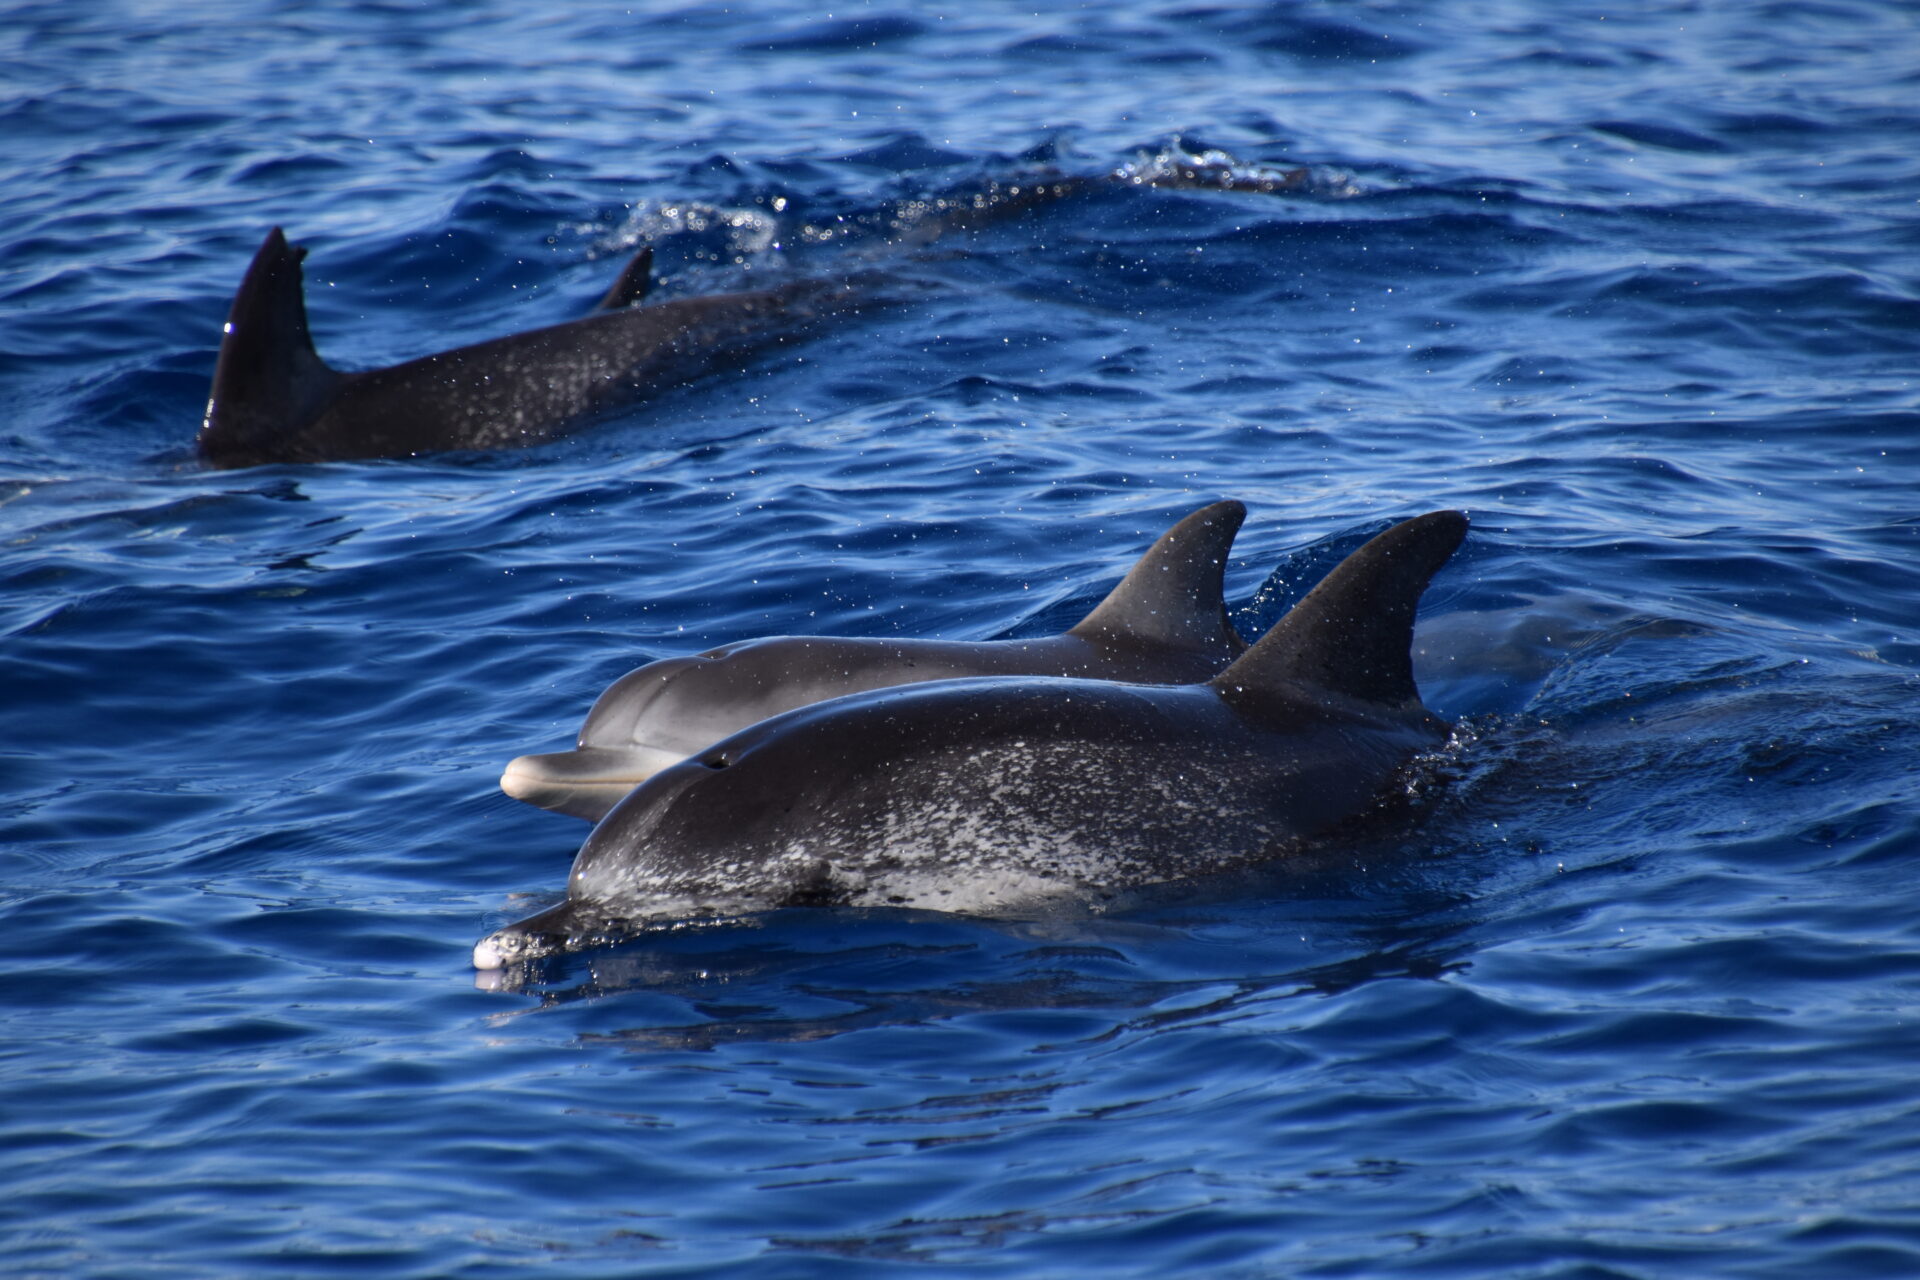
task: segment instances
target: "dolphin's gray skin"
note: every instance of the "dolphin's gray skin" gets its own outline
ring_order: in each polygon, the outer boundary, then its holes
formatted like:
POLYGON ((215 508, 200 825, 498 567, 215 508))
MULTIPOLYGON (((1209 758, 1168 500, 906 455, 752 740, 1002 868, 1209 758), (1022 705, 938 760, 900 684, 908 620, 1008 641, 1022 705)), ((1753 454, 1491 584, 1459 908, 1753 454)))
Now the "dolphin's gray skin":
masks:
POLYGON ((1229 548, 1246 515, 1243 503, 1225 500, 1192 513, 1159 539, 1096 609, 1064 634, 1042 638, 976 642, 878 638, 772 637, 654 662, 626 674, 601 694, 581 727, 576 750, 518 757, 507 765, 500 784, 508 795, 551 810, 597 822, 639 782, 741 729, 781 712, 852 693, 898 685, 986 675, 1051 675, 1178 685, 1208 679, 1246 648, 1226 617, 1221 585, 1229 548))
POLYGON ((758 290, 637 305, 647 292, 650 252, 643 249, 591 316, 358 374, 337 372, 319 358, 308 329, 300 265, 305 253, 274 228, 252 261, 231 306, 197 447, 202 460, 216 467, 405 456, 429 450, 514 448, 552 438, 597 410, 645 391, 676 385, 772 345, 800 337, 817 321, 861 307, 866 295, 855 285, 801 279, 758 290))
POLYGON ((1467 518, 1445 510, 1398 524, 1357 550, 1253 647, 1207 683, 1174 687, 1026 677, 949 681, 859 694, 776 716, 730 737, 639 786, 597 826, 574 861, 566 901, 480 941, 473 962, 481 970, 615 938, 641 920, 842 902, 988 912, 1066 896, 1095 899, 1121 889, 1216 870, 1283 853, 1368 810, 1410 756, 1443 742, 1446 726, 1422 705, 1408 658, 1416 606, 1430 578, 1462 542, 1467 518))

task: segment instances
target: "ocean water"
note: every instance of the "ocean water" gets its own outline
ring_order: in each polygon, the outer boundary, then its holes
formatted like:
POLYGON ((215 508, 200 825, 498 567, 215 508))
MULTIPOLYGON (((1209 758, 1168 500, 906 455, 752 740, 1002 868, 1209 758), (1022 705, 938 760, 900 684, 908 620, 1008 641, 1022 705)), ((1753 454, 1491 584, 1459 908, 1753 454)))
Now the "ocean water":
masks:
POLYGON ((1920 1274, 1920 50, 1920 16, 1897 1, 1679 2, 899 4, 108 3, 10 6, 0 36, 0 1270, 16 1276, 759 1276, 1872 1277, 1920 1274), (556 898, 585 826, 508 801, 494 784, 511 755, 564 747, 602 686, 647 659, 780 632, 983 638, 1049 632, 1078 615, 1178 515, 1223 496, 1251 507, 1227 579, 1238 621, 1255 631, 1389 519, 1459 506, 1475 528, 1424 603, 1419 675, 1456 736, 1408 779, 1405 812, 1301 867, 1173 888, 1114 916, 1018 920, 816 909, 655 936, 486 981, 468 963, 478 937, 556 898), (301 242, 321 353, 361 369, 580 315, 640 242, 657 246, 662 294, 714 292, 768 273, 888 272, 906 300, 809 343, 642 402, 537 449, 211 472, 191 453, 229 297, 269 226, 301 242), (1065 200, 959 220, 938 211, 1049 173, 1103 179, 1065 200), (1286 191, 1162 190, 1127 179, 1191 162, 1245 178, 1306 169, 1286 191))

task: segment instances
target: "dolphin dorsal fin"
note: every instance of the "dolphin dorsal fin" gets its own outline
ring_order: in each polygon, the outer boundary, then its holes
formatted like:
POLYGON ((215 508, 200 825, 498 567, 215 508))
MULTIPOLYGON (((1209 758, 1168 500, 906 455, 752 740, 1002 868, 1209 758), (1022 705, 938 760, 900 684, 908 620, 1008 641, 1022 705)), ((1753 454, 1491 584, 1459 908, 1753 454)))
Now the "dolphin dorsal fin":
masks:
POLYGON ((203 455, 217 464, 238 460, 242 466, 271 439, 300 427, 317 414, 332 395, 340 376, 327 366, 314 349, 304 303, 301 264, 307 250, 289 245, 281 228, 273 227, 249 266, 230 308, 216 365, 205 420, 197 442, 203 455))
POLYGON ((1399 523, 1370 540, 1340 563, 1264 637, 1211 682, 1216 689, 1234 700, 1285 684, 1304 684, 1357 700, 1412 710, 1421 707, 1409 653, 1417 605, 1431 578, 1461 544, 1469 525, 1466 515, 1456 511, 1436 511, 1399 523))
POLYGON ((1246 515, 1245 505, 1229 499, 1192 512, 1156 541, 1105 599, 1067 633, 1086 639, 1136 639, 1186 648, 1226 646, 1229 652, 1237 653, 1245 646, 1227 619, 1223 594, 1223 579, 1230 546, 1246 515))
POLYGON ((649 245, 641 248, 628 263, 620 276, 595 306, 594 312, 614 311, 639 303, 649 294, 652 284, 653 247, 649 245))

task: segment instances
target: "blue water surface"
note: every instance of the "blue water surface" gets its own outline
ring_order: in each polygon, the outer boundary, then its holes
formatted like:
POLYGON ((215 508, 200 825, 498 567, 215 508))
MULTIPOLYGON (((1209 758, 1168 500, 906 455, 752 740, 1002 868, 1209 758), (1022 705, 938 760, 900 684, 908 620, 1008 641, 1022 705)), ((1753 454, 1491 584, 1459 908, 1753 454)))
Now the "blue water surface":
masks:
POLYGON ((1920 1274, 1920 387, 1920 17, 1900 0, 1396 3, 1104 0, 1098 5, 337 3, 16 4, 0 20, 0 866, 0 1269, 17 1276, 763 1276, 1870 1277, 1920 1274), (1407 810, 1320 861, 1171 890, 1114 916, 1023 920, 817 909, 661 934, 488 982, 468 965, 476 938, 555 899, 585 827, 497 792, 507 758, 566 746, 597 691, 640 661, 778 632, 988 638, 1051 631, 1081 613, 1180 514, 1224 496, 1251 507, 1227 579, 1239 621, 1255 631, 1386 521, 1445 506, 1469 510, 1475 531, 1423 606, 1422 687, 1459 730, 1407 780, 1407 810), (363 369, 582 314, 639 243, 656 245, 663 294, 723 291, 764 272, 888 274, 900 304, 526 451, 212 472, 191 453, 229 298, 271 225, 305 244, 313 328, 330 362, 363 369), (1043 174, 1121 178, 1005 216, 944 221, 937 208, 1043 174), (1128 176, 1193 162, 1241 176, 1307 171, 1288 191, 1158 190, 1128 176))

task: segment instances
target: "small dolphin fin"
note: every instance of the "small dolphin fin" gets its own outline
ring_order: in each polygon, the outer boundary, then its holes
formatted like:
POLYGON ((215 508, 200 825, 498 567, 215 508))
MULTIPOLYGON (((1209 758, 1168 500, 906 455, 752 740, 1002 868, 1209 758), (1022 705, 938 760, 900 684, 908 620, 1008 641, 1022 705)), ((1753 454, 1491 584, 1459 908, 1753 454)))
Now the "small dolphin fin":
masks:
POLYGON ((652 281, 653 248, 649 245, 641 248, 629 262, 620 276, 594 307, 595 312, 614 311, 633 305, 643 300, 650 293, 652 281))
POLYGON ((1306 684, 1354 699, 1409 709, 1421 707, 1409 653, 1417 605, 1431 578, 1461 544, 1468 527, 1467 516, 1457 511, 1437 511, 1405 521, 1374 537, 1339 564, 1265 636, 1210 683, 1231 700, 1283 684, 1306 684))
POLYGON ((340 376, 324 363, 313 346, 304 303, 301 264, 307 250, 289 245, 281 228, 272 228, 247 270, 233 300, 226 323, 203 425, 196 442, 203 457, 217 465, 248 465, 278 456, 273 442, 315 418, 335 392, 340 376))
POLYGON ((1193 512, 1157 540, 1106 598, 1067 633, 1087 639, 1130 638, 1191 649, 1223 644, 1234 654, 1245 646, 1228 621, 1223 596, 1224 571, 1231 544, 1247 513, 1244 504, 1228 499, 1193 512))

